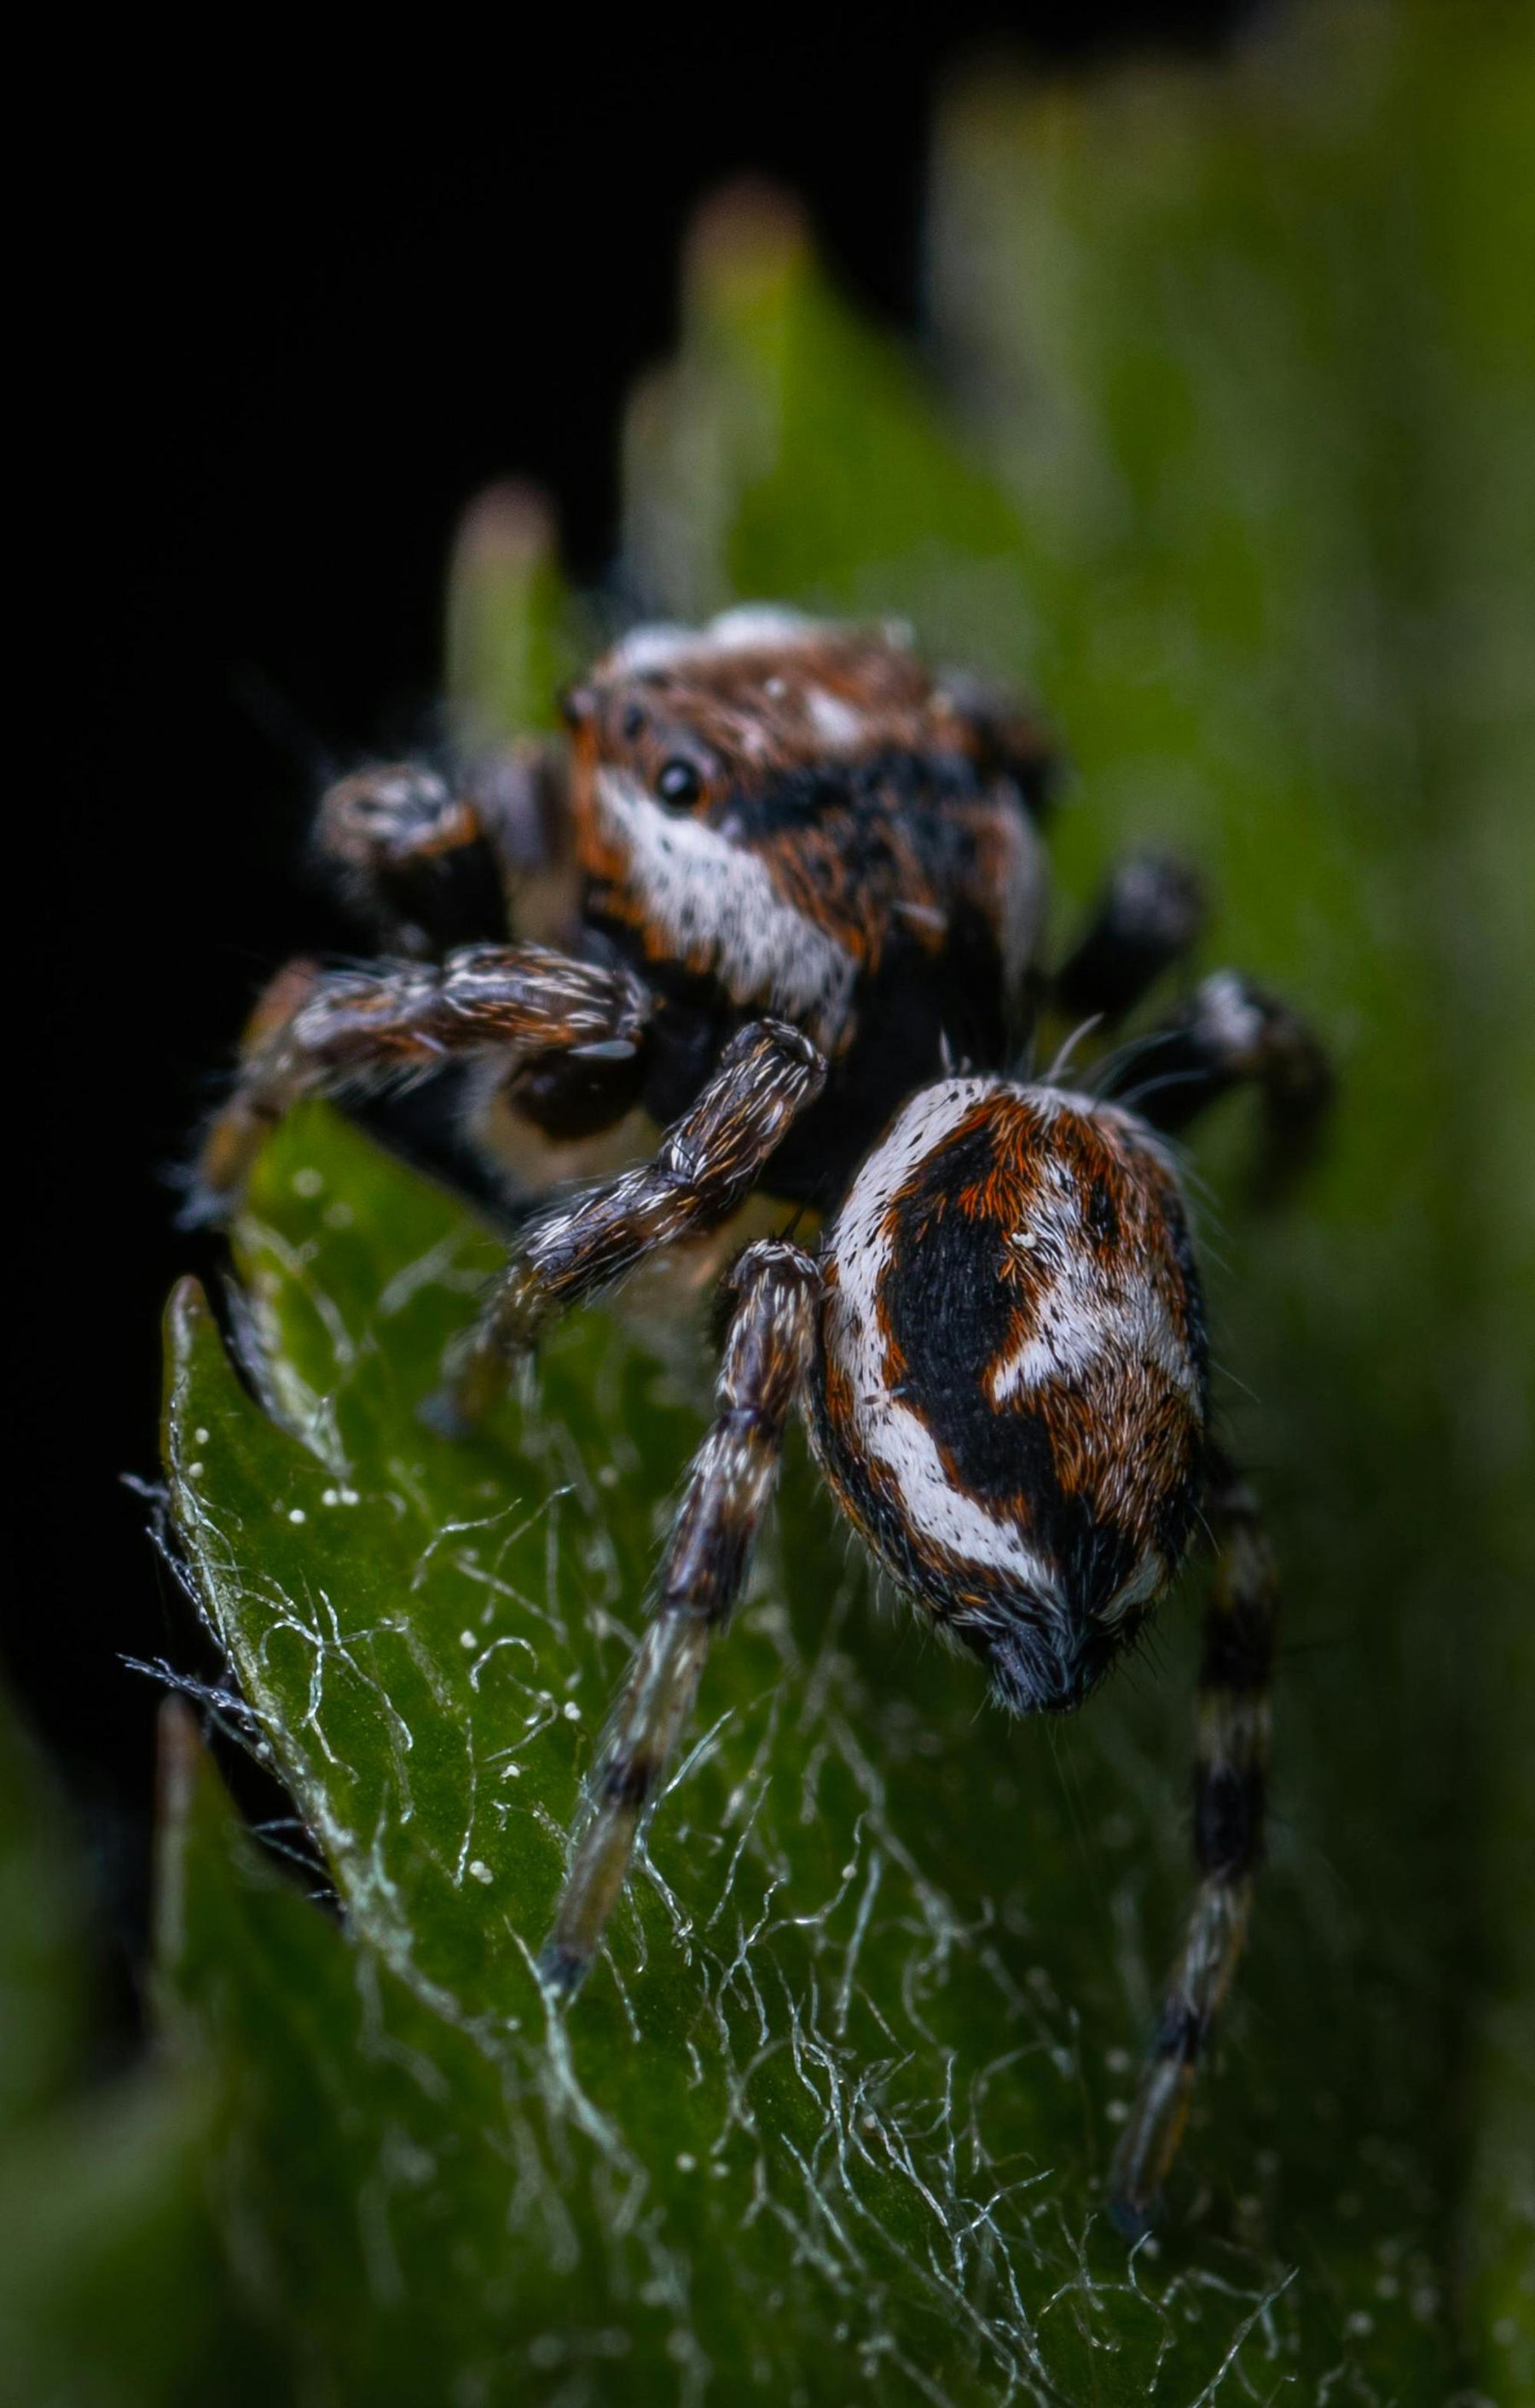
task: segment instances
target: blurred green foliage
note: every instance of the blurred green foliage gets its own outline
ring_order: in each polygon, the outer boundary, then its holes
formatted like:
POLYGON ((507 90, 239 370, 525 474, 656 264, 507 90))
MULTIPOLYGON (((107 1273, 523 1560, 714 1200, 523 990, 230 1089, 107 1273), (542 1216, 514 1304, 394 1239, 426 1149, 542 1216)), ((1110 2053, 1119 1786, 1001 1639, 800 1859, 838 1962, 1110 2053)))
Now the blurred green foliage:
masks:
MULTIPOLYGON (((168 1749, 160 1975, 167 2060, 148 2086, 64 2128, 62 2042, 69 1956, 34 1905, 5 1921, 24 2187, 61 2204, 34 2221, 19 2327, 43 2399, 160 2400, 217 2368, 220 2398, 277 2386, 316 2401, 699 2399, 775 2386, 790 2397, 1102 2401, 1521 2400, 1535 2394, 1535 1792, 1530 1727, 1531 1000, 1535 514, 1535 39, 1525 11, 1405 7, 1304 10, 1219 71, 1147 68, 1066 91, 998 70, 957 84, 938 108, 929 239, 931 372, 846 307, 786 203, 737 194, 704 215, 689 249, 679 355, 637 393, 626 432, 625 581, 678 617, 749 595, 912 620, 926 648, 1022 681, 1046 701, 1076 770, 1056 852, 1068 909, 1128 841, 1174 842, 1212 869, 1220 953, 1291 992, 1337 1042, 1344 1096, 1333 1154, 1284 1223, 1227 1220, 1239 1107, 1196 1150, 1228 1424, 1270 1496, 1288 1598, 1275 1750, 1276 1831, 1249 1963, 1160 2237, 1130 2259, 1102 2225, 1098 2186, 1183 1897, 1193 1594, 1171 1601, 1158 1652, 1060 1733, 982 1713, 975 1676, 877 1612, 800 1454, 749 1605, 707 1670, 697 1732, 600 1972, 554 2032, 528 1971, 559 1880, 561 1839, 703 1406, 696 1350, 612 1311, 576 1317, 484 1442, 448 1448, 414 1414, 495 1246, 462 1210, 322 1111, 297 1116, 270 1149, 236 1250, 262 1365, 260 1405, 238 1385, 195 1292, 172 1307, 167 1441, 178 1529, 262 1747, 291 1787, 344 1911, 330 1918, 242 1832, 187 1727, 168 1749), (154 2303, 192 2285, 199 2312, 170 2324, 154 2303), (154 2280, 123 2274, 152 2230, 154 2280)), ((449 684, 476 741, 533 724, 580 634, 536 511, 503 494, 470 524, 452 584, 449 684)), ((22 1769, 7 1896, 56 1894, 22 1769)))
POLYGON ((0 2400, 28 2408, 135 2408, 140 2401, 175 2402, 204 2397, 205 2369, 244 2323, 228 2289, 220 2240, 202 2205, 202 2178, 214 2141, 215 2086, 194 2071, 157 2065, 108 2083, 92 2066, 88 2026, 92 1948, 85 1919, 86 1889, 68 1817, 28 1743, 0 1704, 0 2400))

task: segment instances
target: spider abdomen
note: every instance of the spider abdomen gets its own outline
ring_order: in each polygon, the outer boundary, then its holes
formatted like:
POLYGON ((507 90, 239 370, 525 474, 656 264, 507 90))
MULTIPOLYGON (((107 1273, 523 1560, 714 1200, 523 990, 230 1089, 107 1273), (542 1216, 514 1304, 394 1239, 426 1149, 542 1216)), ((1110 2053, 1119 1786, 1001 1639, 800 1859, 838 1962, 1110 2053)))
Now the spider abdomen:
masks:
POLYGON ((1074 1705, 1103 1671, 1177 1564, 1195 1512, 1206 1420, 1206 1354, 1201 1304, 1176 1176, 1151 1134, 1126 1111, 1045 1088, 964 1078, 925 1089, 908 1103, 861 1168, 825 1241, 825 1297, 810 1410, 814 1442, 832 1488, 885 1569, 990 1667, 1000 1696, 1017 1710, 1074 1705))

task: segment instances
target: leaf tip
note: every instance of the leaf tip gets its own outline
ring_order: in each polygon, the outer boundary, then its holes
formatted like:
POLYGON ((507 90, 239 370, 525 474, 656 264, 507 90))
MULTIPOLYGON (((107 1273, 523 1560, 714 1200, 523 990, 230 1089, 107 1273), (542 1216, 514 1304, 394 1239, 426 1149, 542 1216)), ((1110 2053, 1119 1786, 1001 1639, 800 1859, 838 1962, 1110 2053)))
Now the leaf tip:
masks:
POLYGON ((174 1365, 186 1360, 207 1322, 209 1315, 208 1300, 202 1283, 196 1276, 188 1274, 181 1277, 173 1285, 166 1304, 164 1321, 167 1356, 174 1365))
POLYGON ((684 290, 706 310, 746 308, 768 299, 791 281, 810 264, 814 252, 809 222, 801 201, 791 191, 761 176, 747 176, 730 182, 704 200, 694 216, 686 239, 684 290))

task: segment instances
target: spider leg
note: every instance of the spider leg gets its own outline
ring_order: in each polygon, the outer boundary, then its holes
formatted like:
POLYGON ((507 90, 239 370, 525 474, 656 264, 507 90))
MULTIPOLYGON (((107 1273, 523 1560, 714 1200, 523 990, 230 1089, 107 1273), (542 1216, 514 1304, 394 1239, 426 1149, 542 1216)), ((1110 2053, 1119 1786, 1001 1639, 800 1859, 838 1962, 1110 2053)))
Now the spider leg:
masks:
POLYGON ((1263 1132, 1253 1185, 1265 1200, 1282 1192, 1316 1150, 1333 1094, 1333 1077, 1325 1054, 1308 1026, 1286 1002, 1235 971, 1222 970, 1202 980, 1175 1015, 1112 1068, 1102 1094, 1124 1101, 1153 1127, 1171 1134, 1180 1131, 1210 1104, 1240 1082, 1251 1081, 1259 1087, 1263 1132))
POLYGON ((474 941, 506 941, 515 899, 519 925, 527 933, 545 935, 544 915, 530 917, 525 905, 559 873, 571 850, 561 754, 547 742, 530 738, 476 760, 459 790, 426 765, 412 761, 370 765, 332 785, 321 799, 315 824, 313 847, 354 909, 376 926, 391 951, 433 957, 474 941))
POLYGON ((789 1024, 763 1019, 741 1029, 721 1054, 717 1069, 690 1109, 667 1130, 653 1161, 532 1221, 476 1326, 448 1358, 448 1392, 433 1407, 433 1418, 448 1428, 476 1420, 504 1385, 509 1362, 533 1345, 542 1326, 553 1314, 619 1278, 655 1248, 719 1226, 738 1209, 797 1114, 819 1094, 827 1072, 824 1059, 807 1037, 789 1024))
POLYGON ((1246 1480, 1217 1453, 1208 1474, 1206 1510, 1215 1542, 1215 1562, 1198 1688, 1193 1833, 1199 1880, 1131 2114, 1116 2149, 1111 2179, 1112 2209, 1117 2223, 1131 2235, 1144 2230, 1181 2140, 1200 2064, 1245 1939, 1254 1877, 1263 1853, 1272 1659, 1277 1603, 1276 1575, 1257 1498, 1246 1480))
POLYGON ((1114 866, 1084 933, 1051 982, 1051 998, 1057 1009, 1077 1022, 1093 1016, 1114 1022, 1130 1011, 1164 972, 1197 942, 1207 915, 1207 896, 1197 873, 1176 857, 1151 853, 1128 856, 1114 866))
POLYGON ((711 1634, 726 1623, 742 1587, 754 1541, 775 1483, 786 1420, 811 1358, 820 1281, 815 1262, 793 1245, 771 1240, 746 1249, 732 1275, 736 1298, 717 1389, 715 1424, 695 1456, 660 1569, 654 1613, 632 1662, 590 1782, 585 1812, 539 1971, 547 1987, 562 1999, 575 1993, 590 1966, 623 1883, 639 1832, 693 1705, 711 1634))
POLYGON ((269 1127, 300 1099, 419 1075, 449 1056, 479 1053, 505 1059, 507 1067, 555 1055, 618 1070, 637 1055, 652 1008, 647 991, 624 970, 593 966, 539 945, 466 947, 439 965, 391 965, 375 972, 321 972, 309 963, 290 964, 267 987, 247 1029, 236 1087, 206 1130, 187 1222, 220 1218, 235 1205, 269 1127))
POLYGON ((474 805, 423 763, 405 761, 370 766, 334 783, 322 796, 312 835, 313 851, 356 912, 374 925, 390 950, 427 957, 466 941, 505 939, 508 932, 505 893, 495 853, 474 805))

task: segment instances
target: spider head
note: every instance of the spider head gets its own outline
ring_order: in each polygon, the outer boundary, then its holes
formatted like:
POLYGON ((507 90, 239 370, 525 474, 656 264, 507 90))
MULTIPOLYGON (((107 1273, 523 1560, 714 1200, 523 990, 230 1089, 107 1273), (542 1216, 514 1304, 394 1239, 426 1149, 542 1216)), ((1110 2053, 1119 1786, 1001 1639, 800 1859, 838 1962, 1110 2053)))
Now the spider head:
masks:
POLYGON ((915 1096, 864 1165, 828 1236, 826 1297, 813 1406, 814 1442, 832 1486, 882 1564, 948 1631, 988 1664, 999 1698, 1018 1712, 1076 1705, 1129 1642, 1180 1558, 1196 1509, 1206 1412, 1202 1310, 1175 1178, 1154 1139, 1129 1114, 1050 1089, 959 1079, 915 1096))
POLYGON ((614 649, 565 702, 574 739, 573 791, 579 848, 597 916, 629 936, 647 964, 669 963, 716 982, 733 1004, 794 1019, 825 1046, 835 1047, 846 1032, 859 964, 855 946, 789 858, 823 815, 840 772, 873 741, 876 702, 888 716, 895 691, 924 691, 924 672, 886 638, 823 625, 780 609, 733 610, 704 628, 641 627, 614 649))
POLYGON ((754 606, 728 611, 700 630, 661 624, 637 628, 598 663, 588 681, 566 695, 565 708, 583 767, 628 774, 664 811, 708 820, 740 840, 749 840, 765 798, 892 744, 923 742, 932 680, 896 633, 817 621, 777 607, 754 606))
POLYGON ((636 939, 647 963, 668 962, 714 980, 734 1004, 791 1018, 832 1050, 847 1031, 855 981, 879 959, 896 914, 936 953, 946 938, 948 898, 935 889, 924 849, 945 801, 969 809, 996 767, 993 722, 935 678, 893 633, 815 622, 777 609, 732 610, 702 630, 642 627, 616 647, 565 702, 574 739, 573 790, 578 843, 596 916, 636 939))

